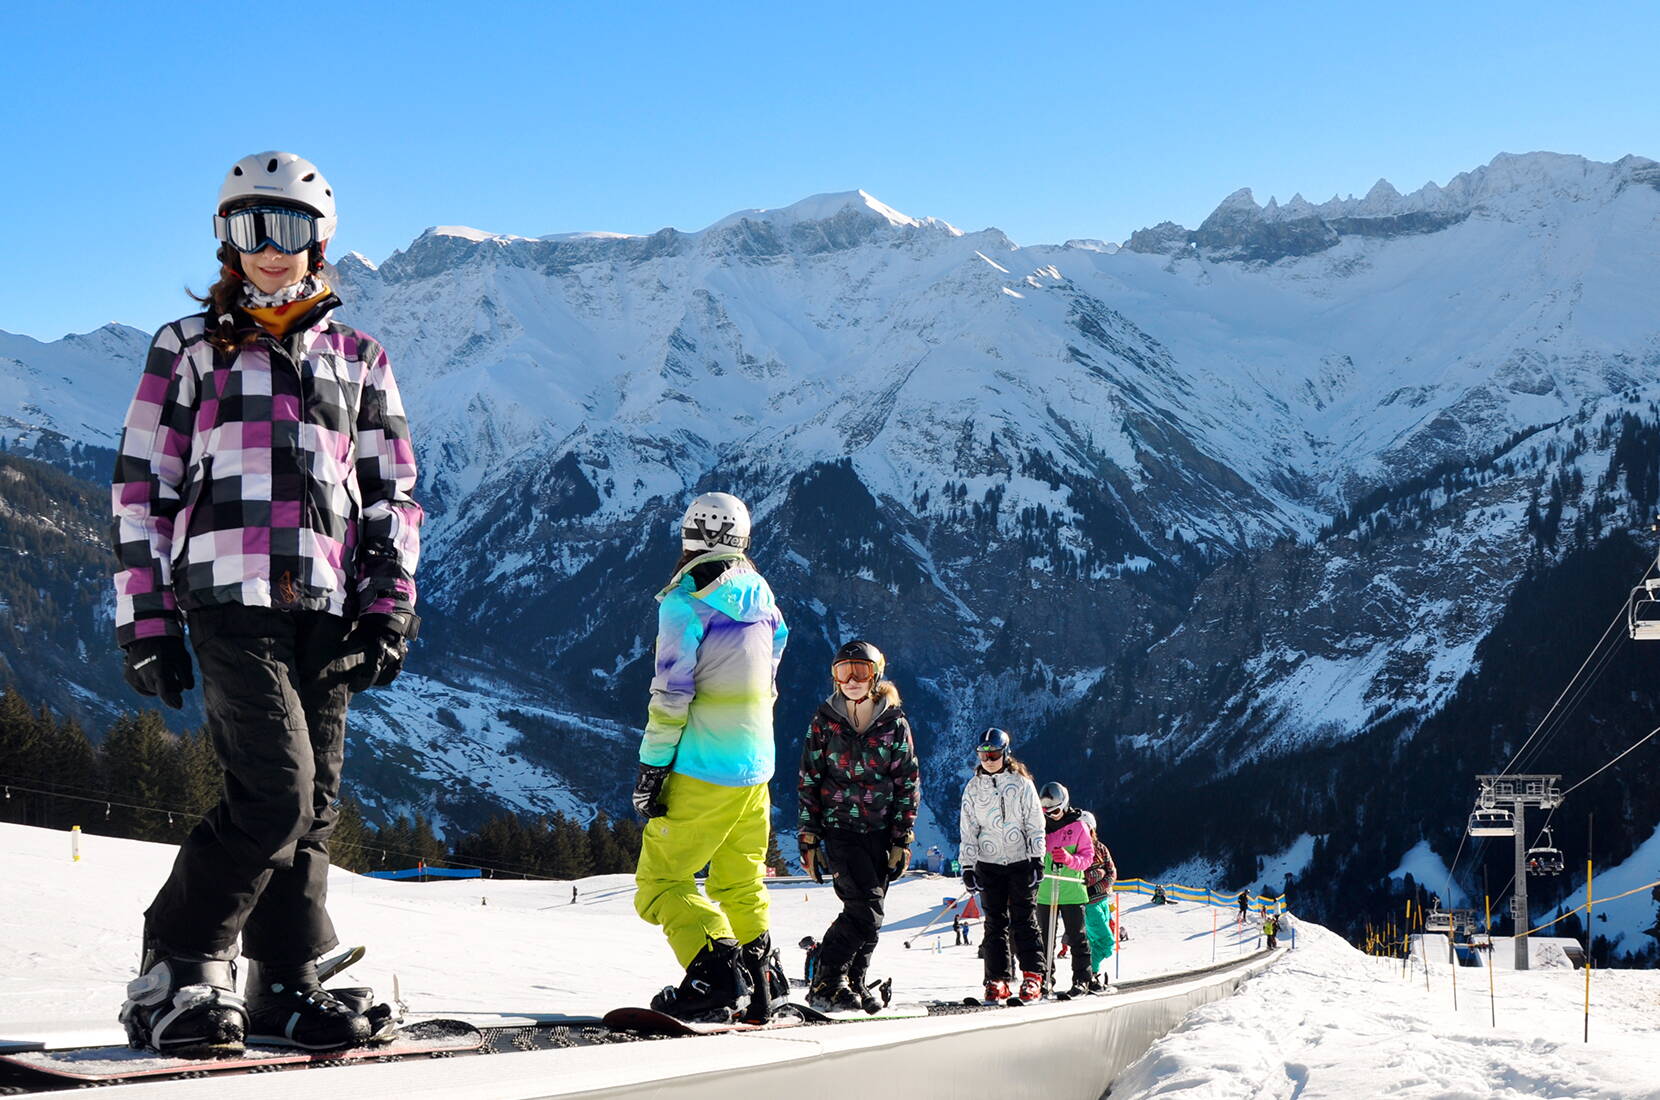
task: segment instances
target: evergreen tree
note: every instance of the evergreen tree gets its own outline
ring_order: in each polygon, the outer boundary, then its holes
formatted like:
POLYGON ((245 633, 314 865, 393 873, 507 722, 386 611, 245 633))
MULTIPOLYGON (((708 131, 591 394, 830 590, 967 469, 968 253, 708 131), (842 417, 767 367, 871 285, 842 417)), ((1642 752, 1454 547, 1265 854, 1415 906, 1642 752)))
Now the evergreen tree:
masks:
POLYGON ((582 827, 562 813, 555 813, 549 824, 550 840, 549 848, 551 865, 548 872, 553 877, 567 879, 584 877, 590 873, 593 865, 589 850, 588 838, 582 827))
MULTIPOLYGON (((101 751, 106 790, 112 802, 130 803, 139 807, 171 807, 170 797, 181 794, 167 776, 174 756, 170 737, 157 711, 149 710, 134 714, 124 714, 110 727, 101 751)), ((166 816, 148 810, 112 805, 110 816, 87 830, 142 840, 166 840, 166 816)))
POLYGON ((599 811, 587 829, 591 862, 591 874, 619 873, 629 869, 630 859, 618 844, 611 821, 604 811, 599 811))
POLYGON ((769 824, 769 836, 765 857, 765 863, 777 876, 782 877, 788 875, 788 865, 781 852, 778 842, 776 830, 772 829, 769 824))
POLYGON ((49 797, 46 801, 46 811, 38 824, 52 828, 67 828, 78 823, 90 833, 106 823, 105 808, 95 800, 104 793, 98 756, 83 730, 76 722, 57 723, 43 707, 37 719, 45 736, 37 743, 39 756, 32 765, 38 776, 50 776, 45 785, 63 792, 64 797, 49 797))
POLYGON ((626 815, 615 820, 612 825, 612 832, 623 859, 618 871, 632 874, 636 870, 643 837, 642 826, 632 815, 626 815))
POLYGON ((375 838, 356 800, 344 795, 340 800, 338 814, 330 841, 330 861, 334 865, 350 871, 361 873, 373 869, 371 845, 375 838))
MULTIPOLYGON (((35 763, 40 754, 41 730, 36 716, 15 688, 9 685, 0 694, 0 783, 15 783, 19 786, 40 786, 29 781, 36 778, 35 763)), ((6 798, 0 800, 0 820, 33 825, 42 811, 42 796, 19 790, 10 790, 8 785, 6 798)))

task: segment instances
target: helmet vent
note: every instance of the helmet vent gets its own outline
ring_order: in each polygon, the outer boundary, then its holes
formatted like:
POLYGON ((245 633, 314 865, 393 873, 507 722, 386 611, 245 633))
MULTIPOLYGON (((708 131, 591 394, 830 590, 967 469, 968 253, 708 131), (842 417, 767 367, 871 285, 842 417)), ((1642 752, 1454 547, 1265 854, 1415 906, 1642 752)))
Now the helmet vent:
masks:
POLYGON ((325 193, 327 196, 332 198, 332 189, 325 188, 325 193))
POLYGON ((273 158, 268 161, 267 168, 268 173, 274 173, 278 170, 279 163, 276 158, 273 158))
POLYGON ((233 168, 233 174, 239 177, 244 174, 242 169, 240 165, 238 165, 233 168))
POLYGON ((309 173, 302 178, 302 182, 310 183, 316 179, 316 173, 309 173))

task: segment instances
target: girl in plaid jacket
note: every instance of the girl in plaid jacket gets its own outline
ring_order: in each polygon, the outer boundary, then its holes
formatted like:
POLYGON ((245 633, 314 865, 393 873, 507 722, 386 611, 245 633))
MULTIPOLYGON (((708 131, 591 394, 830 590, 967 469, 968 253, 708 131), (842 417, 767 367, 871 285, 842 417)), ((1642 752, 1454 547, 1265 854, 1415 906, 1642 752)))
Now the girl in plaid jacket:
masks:
POLYGON ((323 280, 323 256, 337 221, 332 190, 315 165, 291 153, 269 152, 238 160, 224 180, 214 220, 222 271, 199 312, 166 325, 156 335, 123 428, 112 490, 117 639, 133 689, 176 708, 195 682, 187 634, 202 672, 205 717, 226 778, 222 800, 193 830, 145 917, 140 977, 130 984, 122 1017, 133 1043, 173 1055, 212 1057, 241 1050, 245 1039, 324 1049, 357 1045, 372 1036, 367 1016, 322 990, 313 961, 338 944, 326 907, 328 842, 337 814, 347 704, 353 692, 392 682, 415 631, 414 586, 422 511, 412 496, 417 469, 402 402, 385 352, 373 339, 331 318, 340 303, 323 280), (245 998, 237 995, 231 963, 239 948, 250 961, 245 998))

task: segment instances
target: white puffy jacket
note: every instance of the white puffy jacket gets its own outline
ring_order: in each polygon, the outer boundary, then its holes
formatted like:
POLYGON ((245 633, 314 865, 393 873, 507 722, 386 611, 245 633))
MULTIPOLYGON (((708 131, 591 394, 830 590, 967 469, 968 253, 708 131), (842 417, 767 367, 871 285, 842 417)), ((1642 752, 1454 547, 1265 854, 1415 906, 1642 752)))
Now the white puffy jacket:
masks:
POLYGON ((1031 779, 1005 770, 993 775, 977 770, 965 786, 960 813, 960 866, 966 870, 979 861, 1007 865, 1044 857, 1046 832, 1038 792, 1031 779))

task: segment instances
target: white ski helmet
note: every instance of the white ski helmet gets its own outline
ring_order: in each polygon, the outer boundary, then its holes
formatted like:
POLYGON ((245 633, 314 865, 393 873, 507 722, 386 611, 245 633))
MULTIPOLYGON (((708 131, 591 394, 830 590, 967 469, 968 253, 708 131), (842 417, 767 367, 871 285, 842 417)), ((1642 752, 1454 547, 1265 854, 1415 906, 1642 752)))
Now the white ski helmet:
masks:
POLYGON ((682 549, 701 553, 723 548, 745 550, 750 544, 751 519, 747 508, 740 499, 728 493, 713 492, 700 495, 689 505, 681 522, 682 549))
POLYGON ((232 166, 220 188, 214 221, 215 235, 221 241, 229 241, 224 215, 229 207, 252 200, 268 200, 277 205, 290 205, 305 208, 317 216, 316 237, 319 242, 331 241, 337 227, 336 205, 330 185, 313 163, 293 153, 270 151, 244 156, 232 166))

